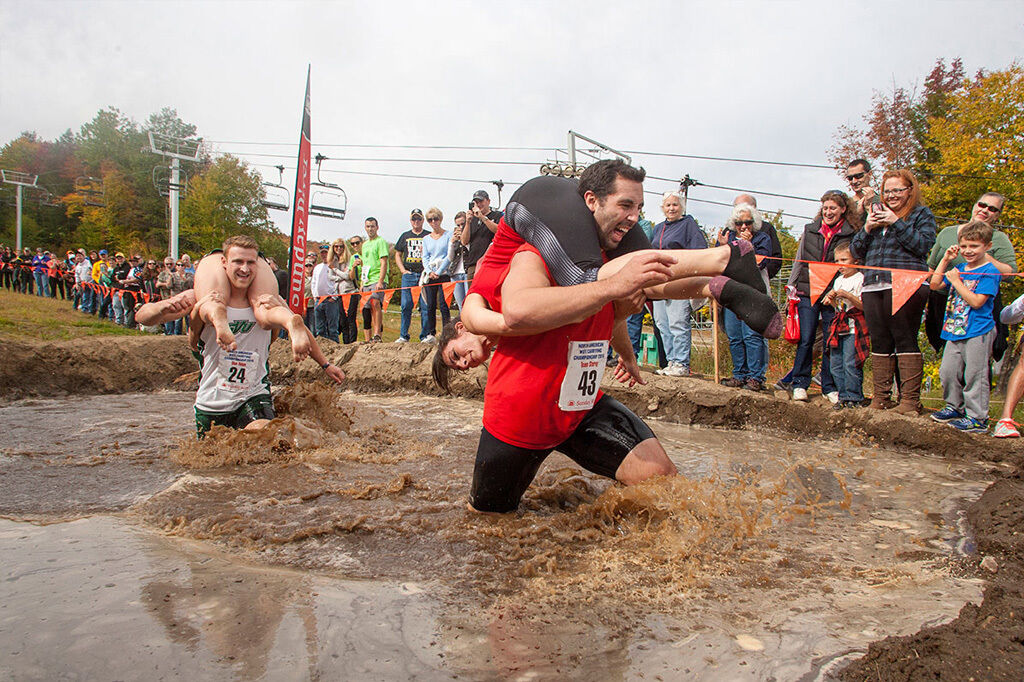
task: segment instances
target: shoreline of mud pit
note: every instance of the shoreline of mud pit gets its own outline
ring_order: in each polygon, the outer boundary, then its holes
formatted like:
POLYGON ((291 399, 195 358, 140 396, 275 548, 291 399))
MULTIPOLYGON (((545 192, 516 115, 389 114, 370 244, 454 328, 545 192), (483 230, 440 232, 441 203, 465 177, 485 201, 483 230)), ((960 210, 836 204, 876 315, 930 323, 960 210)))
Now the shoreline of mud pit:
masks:
MULTIPOLYGON (((954 621, 906 637, 886 639, 871 645, 866 656, 850 664, 840 675, 845 679, 968 679, 1017 679, 1024 666, 1024 595, 1020 586, 1024 581, 1024 485, 1019 470, 996 481, 967 512, 981 551, 996 558, 999 572, 986 576, 990 582, 980 606, 968 604, 954 621)), ((976 434, 962 434, 927 421, 865 410, 835 415, 820 404, 798 404, 769 394, 759 395, 731 390, 697 379, 673 379, 648 375, 649 386, 627 389, 605 382, 602 388, 641 414, 685 424, 764 430, 807 438, 833 438, 852 432, 869 443, 906 450, 936 453, 948 458, 999 461, 1021 466, 1021 445, 976 434)), ((62 392, 85 395, 173 386, 174 380, 196 369, 182 339, 120 337, 45 344, 19 344, 0 381, 6 399, 38 392, 49 385, 62 386, 62 392), (72 381, 61 381, 61 367, 70 362, 72 381), (140 371, 145 367, 158 370, 148 375, 140 371), (40 371, 47 381, 37 381, 40 371)), ((345 369, 351 390, 438 394, 430 379, 429 367, 433 347, 378 345, 341 346, 321 341, 326 356, 345 369)), ((280 385, 311 379, 323 381, 322 371, 309 361, 295 368, 286 344, 278 341, 272 350, 273 381, 280 385)), ((480 400, 486 375, 479 369, 455 381, 455 393, 480 400)), ((188 387, 187 377, 178 387, 188 387)))

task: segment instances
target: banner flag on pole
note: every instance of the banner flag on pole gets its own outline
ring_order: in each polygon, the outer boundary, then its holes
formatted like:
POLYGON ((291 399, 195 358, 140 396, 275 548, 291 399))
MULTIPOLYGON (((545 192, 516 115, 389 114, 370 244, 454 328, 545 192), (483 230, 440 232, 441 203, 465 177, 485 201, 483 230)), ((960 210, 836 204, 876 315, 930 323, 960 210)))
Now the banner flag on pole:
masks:
POLYGON ((902 270, 891 270, 892 286, 892 314, 894 315, 920 287, 923 282, 931 277, 930 272, 922 272, 902 270))
POLYGON ((308 228, 311 154, 311 134, 310 83, 311 65, 307 69, 307 78, 300 136, 295 189, 289 265, 290 280, 288 301, 289 309, 298 314, 303 314, 304 294, 304 266, 306 254, 306 239, 308 228))
POLYGON ((817 304, 824 291, 828 288, 841 266, 834 263, 808 262, 810 299, 812 305, 817 304))

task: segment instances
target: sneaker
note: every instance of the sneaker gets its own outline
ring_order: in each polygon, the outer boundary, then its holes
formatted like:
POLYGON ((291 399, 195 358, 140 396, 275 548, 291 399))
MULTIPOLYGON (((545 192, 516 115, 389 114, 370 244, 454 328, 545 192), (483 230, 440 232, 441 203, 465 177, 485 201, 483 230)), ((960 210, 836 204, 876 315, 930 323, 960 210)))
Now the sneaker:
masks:
POLYGON ((824 394, 827 399, 834 405, 838 405, 839 401, 839 394, 836 390, 828 393, 824 394))
MULTIPOLYGON (((409 339, 403 337, 399 337, 393 342, 396 344, 404 344, 409 342, 409 339)), ((378 337, 374 337, 375 339, 378 337)))
POLYGON ((962 418, 949 422, 950 425, 959 430, 965 432, 987 433, 987 420, 983 421, 967 416, 962 417, 962 418))
POLYGON ((946 405, 943 409, 930 415, 932 420, 942 423, 946 423, 966 417, 964 413, 948 405, 946 405))
POLYGON ((1002 419, 997 422, 993 432, 993 436, 999 438, 1016 438, 1021 436, 1018 430, 1019 426, 1013 419, 1002 419))
POLYGON ((797 387, 793 389, 792 398, 795 401, 807 401, 808 397, 806 389, 797 387))
POLYGON ((436 343, 436 339, 435 335, 432 335, 432 334, 425 337, 421 340, 421 343, 430 344, 436 343))
POLYGON ((727 377, 720 380, 720 384, 727 387, 738 388, 744 386, 744 381, 733 377, 727 377))
POLYGON ((848 401, 843 401, 842 403, 845 408, 849 408, 854 409, 863 407, 863 401, 850 400, 848 401))
POLYGON ((764 385, 761 381, 752 378, 747 380, 743 383, 742 388, 750 391, 759 392, 764 390, 764 385))
POLYGON ((788 392, 792 386, 791 382, 786 382, 781 379, 775 383, 774 386, 775 389, 788 392))
POLYGON ((811 382, 815 385, 821 386, 821 373, 820 371, 814 375, 811 380, 811 382))
POLYGON ((671 364, 662 371, 662 376, 681 377, 689 376, 689 370, 680 364, 676 363, 671 364))
POLYGON ((838 401, 830 408, 834 411, 839 411, 844 409, 848 407, 847 401, 838 401))
POLYGON ((379 335, 375 335, 371 338, 370 342, 373 343, 378 343, 382 342, 382 337, 379 335))

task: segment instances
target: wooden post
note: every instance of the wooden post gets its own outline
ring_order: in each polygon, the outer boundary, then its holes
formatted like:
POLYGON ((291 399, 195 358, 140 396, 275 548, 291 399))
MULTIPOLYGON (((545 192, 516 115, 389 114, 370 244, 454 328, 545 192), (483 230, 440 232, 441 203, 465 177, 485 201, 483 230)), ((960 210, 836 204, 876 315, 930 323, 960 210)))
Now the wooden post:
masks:
POLYGON ((714 383, 719 384, 719 352, 718 335, 719 331, 718 318, 718 303, 712 300, 712 322, 713 324, 712 337, 714 371, 714 383))

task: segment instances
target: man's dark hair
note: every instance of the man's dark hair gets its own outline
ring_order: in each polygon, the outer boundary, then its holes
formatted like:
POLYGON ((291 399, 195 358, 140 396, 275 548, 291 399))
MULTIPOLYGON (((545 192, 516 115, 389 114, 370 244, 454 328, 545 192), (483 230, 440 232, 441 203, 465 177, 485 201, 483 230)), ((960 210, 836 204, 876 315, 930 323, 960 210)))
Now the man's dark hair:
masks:
POLYGON ((872 169, 871 165, 866 159, 858 158, 851 161, 847 164, 847 168, 854 167, 852 166, 858 165, 862 166, 865 170, 865 171, 870 172, 872 169))
POLYGON ((579 179, 578 190, 579 195, 583 197, 587 191, 593 192, 599 199, 604 199, 614 190, 616 178, 622 177, 628 180, 642 183, 647 175, 643 168, 635 168, 620 159, 612 159, 599 161, 589 166, 584 170, 579 179))
POLYGON ((365 217, 364 223, 369 222, 374 222, 374 224, 379 226, 378 220, 375 217, 371 216, 366 218, 365 217))

